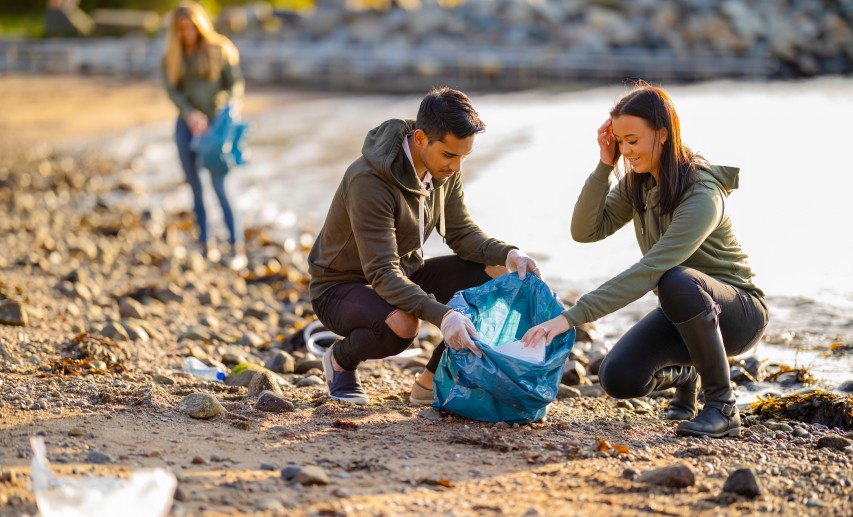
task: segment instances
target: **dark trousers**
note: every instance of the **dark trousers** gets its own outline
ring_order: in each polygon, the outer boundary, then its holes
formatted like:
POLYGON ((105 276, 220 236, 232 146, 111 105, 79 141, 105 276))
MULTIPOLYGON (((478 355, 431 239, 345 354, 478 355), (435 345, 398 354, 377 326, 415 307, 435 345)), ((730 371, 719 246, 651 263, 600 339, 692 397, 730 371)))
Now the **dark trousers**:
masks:
POLYGON ((677 266, 664 274, 658 285, 659 307, 644 317, 615 344, 600 366, 599 379, 606 392, 616 398, 631 398, 645 396, 654 391, 656 384, 655 373, 666 366, 692 364, 689 352, 675 325, 720 306, 719 325, 727 356, 738 355, 752 348, 762 336, 769 320, 768 310, 762 299, 744 290, 724 283, 694 269, 677 266))
MULTIPOLYGON (((345 369, 354 370, 364 360, 385 358, 399 353, 411 345, 415 338, 403 338, 395 334, 386 322, 386 318, 397 308, 380 297, 369 285, 361 283, 345 283, 330 288, 312 302, 316 314, 325 327, 345 338, 334 346, 333 353, 338 364, 345 369)), ((428 259, 422 268, 410 276, 410 280, 419 286, 428 294, 433 294, 438 302, 446 304, 457 291, 483 284, 491 279, 485 271, 485 265, 464 260, 454 255, 428 259)), ((442 342, 435 350, 427 366, 428 371, 435 372, 445 346, 442 342)))
MULTIPOLYGON (((192 136, 191 132, 183 117, 179 116, 176 124, 175 139, 182 168, 188 183, 191 187, 193 195, 193 205, 195 220, 200 232, 199 241, 205 245, 208 240, 208 232, 206 214, 203 197, 202 184, 197 163, 197 153, 191 146, 192 136)), ((227 175, 211 174, 211 181, 221 207, 225 224, 229 232, 229 243, 233 244, 243 242, 243 236, 226 193, 225 181, 227 175)))

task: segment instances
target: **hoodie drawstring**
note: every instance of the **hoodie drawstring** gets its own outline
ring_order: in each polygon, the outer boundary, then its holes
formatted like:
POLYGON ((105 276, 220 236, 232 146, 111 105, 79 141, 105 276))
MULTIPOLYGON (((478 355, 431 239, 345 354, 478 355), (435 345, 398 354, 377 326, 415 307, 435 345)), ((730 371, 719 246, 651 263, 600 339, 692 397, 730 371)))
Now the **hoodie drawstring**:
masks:
MULTIPOLYGON (((424 249, 425 231, 425 201, 430 195, 429 191, 427 194, 419 195, 418 219, 419 235, 420 241, 421 257, 426 261, 426 257, 424 249)), ((439 233, 444 239, 446 232, 446 224, 444 214, 444 189, 440 187, 438 188, 439 202, 439 211, 438 215, 439 223, 439 233)))

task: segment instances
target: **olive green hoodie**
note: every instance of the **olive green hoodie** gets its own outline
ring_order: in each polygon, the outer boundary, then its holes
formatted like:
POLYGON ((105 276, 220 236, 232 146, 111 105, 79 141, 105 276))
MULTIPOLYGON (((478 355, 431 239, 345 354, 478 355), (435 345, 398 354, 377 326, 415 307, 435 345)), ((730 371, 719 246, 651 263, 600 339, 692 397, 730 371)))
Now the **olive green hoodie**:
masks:
POLYGON ((361 155, 347 170, 332 200, 325 223, 309 255, 310 294, 313 301, 331 287, 342 283, 359 282, 369 284, 386 301, 405 312, 439 326, 448 308, 407 278, 423 266, 419 220, 419 204, 424 200, 424 240, 438 224, 445 229, 444 239, 454 253, 463 259, 489 265, 504 264, 511 247, 501 241, 487 237, 471 220, 464 202, 461 173, 457 173, 446 180, 433 180, 433 192, 428 192, 418 178, 402 147, 403 139, 415 129, 414 121, 393 119, 368 132, 361 155))
POLYGON ((738 168, 710 165, 699 165, 697 182, 681 199, 673 213, 660 215, 657 205, 659 190, 650 174, 644 185, 647 209, 641 214, 633 210, 623 179, 617 189, 611 189, 610 174, 614 167, 600 163, 584 185, 574 209, 571 226, 572 237, 578 242, 593 242, 609 236, 633 219, 636 237, 643 255, 640 261, 578 300, 577 304, 562 314, 572 326, 594 321, 627 305, 655 288, 665 272, 679 265, 695 269, 728 284, 740 287, 762 298, 764 293, 751 282, 754 275, 734 234, 731 221, 725 209, 725 201, 730 192, 738 187, 738 168))
POLYGON ((170 98, 179 109, 182 116, 186 116, 195 109, 201 110, 211 121, 228 103, 232 99, 243 99, 244 81, 238 64, 229 62, 223 51, 221 58, 221 72, 218 78, 209 81, 202 73, 200 61, 199 50, 185 57, 183 64, 183 73, 181 79, 176 86, 169 83, 165 69, 165 58, 163 62, 163 81, 170 98))

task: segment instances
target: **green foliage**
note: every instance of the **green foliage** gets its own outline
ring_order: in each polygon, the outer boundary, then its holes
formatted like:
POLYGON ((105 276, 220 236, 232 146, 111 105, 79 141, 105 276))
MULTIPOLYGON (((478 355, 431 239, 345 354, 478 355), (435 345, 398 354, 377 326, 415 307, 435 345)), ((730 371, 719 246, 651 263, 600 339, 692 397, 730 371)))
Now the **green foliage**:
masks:
POLYGON ((0 38, 9 37, 16 38, 39 37, 43 34, 43 15, 39 12, 37 13, 0 13, 0 38))

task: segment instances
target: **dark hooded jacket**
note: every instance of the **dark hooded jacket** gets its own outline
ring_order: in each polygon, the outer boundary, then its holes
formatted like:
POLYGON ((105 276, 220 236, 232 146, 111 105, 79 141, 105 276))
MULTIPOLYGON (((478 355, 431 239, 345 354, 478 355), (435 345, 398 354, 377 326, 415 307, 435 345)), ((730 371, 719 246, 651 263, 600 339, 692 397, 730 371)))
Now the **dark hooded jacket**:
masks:
POLYGON ((403 139, 415 129, 414 121, 393 119, 368 132, 361 155, 347 170, 332 200, 325 223, 309 255, 310 295, 313 301, 331 287, 344 283, 358 282, 369 284, 386 301, 405 312, 439 326, 448 308, 407 278, 423 266, 419 225, 419 202, 424 201, 424 241, 437 225, 445 227, 444 239, 453 252, 463 259, 489 265, 504 264, 511 247, 501 241, 487 237, 471 220, 464 202, 461 174, 457 173, 444 181, 435 180, 431 194, 424 188, 402 148, 403 139))
POLYGON ((742 288, 760 297, 764 294, 752 282, 754 275, 735 236, 730 218, 725 209, 725 202, 730 192, 738 187, 739 168, 700 164, 696 183, 684 195, 671 214, 660 214, 658 207, 659 189, 650 175, 644 186, 647 208, 642 214, 633 209, 622 178, 620 186, 611 190, 610 175, 614 167, 599 162, 598 168, 588 177, 575 206, 571 225, 572 237, 579 242, 593 242, 609 236, 633 219, 635 234, 643 256, 640 261, 578 300, 577 304, 563 313, 571 325, 594 321, 627 305, 655 289, 664 273, 676 266, 693 268, 730 285, 742 288))

